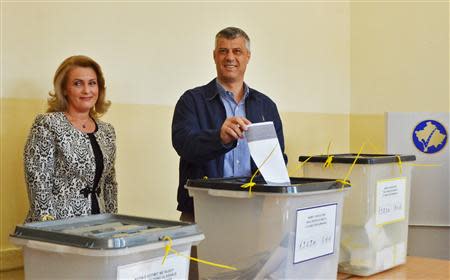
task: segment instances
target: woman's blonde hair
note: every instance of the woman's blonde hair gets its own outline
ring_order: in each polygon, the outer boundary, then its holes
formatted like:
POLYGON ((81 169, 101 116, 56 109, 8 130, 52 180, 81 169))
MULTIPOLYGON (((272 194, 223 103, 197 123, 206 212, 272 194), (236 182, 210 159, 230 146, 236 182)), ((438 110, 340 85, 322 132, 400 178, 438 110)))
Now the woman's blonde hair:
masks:
POLYGON ((68 107, 68 101, 66 92, 66 87, 69 71, 76 67, 85 67, 93 69, 95 71, 97 78, 99 92, 97 101, 94 107, 90 111, 90 116, 94 118, 99 118, 107 111, 111 103, 110 101, 105 100, 106 89, 104 77, 100 65, 92 59, 86 56, 80 55, 72 56, 64 60, 55 72, 53 83, 54 87, 53 91, 49 91, 48 105, 47 112, 65 112, 68 107))

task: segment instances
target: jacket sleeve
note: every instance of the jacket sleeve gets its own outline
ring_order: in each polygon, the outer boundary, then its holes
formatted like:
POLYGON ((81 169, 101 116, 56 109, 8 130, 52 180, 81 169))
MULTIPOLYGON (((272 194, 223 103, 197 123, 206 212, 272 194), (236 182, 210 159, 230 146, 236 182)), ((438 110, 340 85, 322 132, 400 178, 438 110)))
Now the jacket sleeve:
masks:
POLYGON ((116 149, 116 137, 114 129, 111 125, 108 125, 110 130, 110 134, 111 140, 110 145, 112 145, 111 149, 112 153, 111 157, 112 163, 111 162, 112 167, 106 174, 104 180, 104 186, 103 197, 105 204, 105 209, 106 213, 118 213, 118 185, 116 179, 115 165, 116 149))
POLYGON ((45 216, 49 215, 56 218, 56 214, 54 210, 54 204, 52 190, 53 185, 55 145, 54 138, 49 128, 49 124, 45 122, 45 115, 39 115, 36 119, 32 127, 27 141, 25 146, 24 155, 24 162, 25 176, 30 206, 30 211, 27 222, 36 221, 40 221, 45 216))
POLYGON ((237 143, 237 140, 228 145, 222 144, 220 137, 220 128, 210 129, 202 129, 200 125, 200 121, 208 121, 198 119, 207 117, 197 110, 198 105, 189 94, 184 94, 179 100, 176 105, 172 122, 172 143, 179 156, 184 160, 195 163, 202 163, 206 161, 214 159, 221 155, 226 153, 235 147, 237 143))

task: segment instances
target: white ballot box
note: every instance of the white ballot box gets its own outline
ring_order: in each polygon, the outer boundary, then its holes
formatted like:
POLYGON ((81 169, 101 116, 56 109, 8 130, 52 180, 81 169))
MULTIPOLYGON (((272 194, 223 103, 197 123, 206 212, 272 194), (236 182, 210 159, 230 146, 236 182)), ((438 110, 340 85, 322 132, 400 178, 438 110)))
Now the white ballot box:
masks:
MULTIPOLYGON (((361 154, 358 158, 349 177, 352 188, 345 200, 342 224, 341 246, 339 264, 339 271, 362 276, 368 276, 404 263, 406 262, 406 257, 411 177, 411 166, 408 162, 416 160, 414 155, 399 155, 361 154)), ((315 156, 309 159, 304 165, 304 175, 323 178, 335 178, 344 179, 357 155, 353 154, 334 154, 330 166, 325 169, 324 164, 329 156, 315 156)), ((299 160, 303 162, 309 158, 302 155, 299 160)))
POLYGON ((204 237, 195 224, 111 214, 94 215, 60 220, 31 223, 17 226, 11 237, 13 243, 23 246, 25 279, 161 279, 188 279, 190 250, 192 245, 198 244, 204 237), (188 257, 178 256, 170 252, 163 265, 162 262, 167 242, 162 240, 165 235, 172 239, 172 248, 188 257))
POLYGON ((268 184, 259 176, 249 196, 249 190, 241 187, 250 178, 233 178, 188 180, 186 187, 194 200, 195 220, 206 236, 205 240, 198 247, 199 258, 209 260, 236 267, 238 271, 225 271, 209 266, 199 264, 200 278, 215 279, 336 279, 343 199, 348 188, 333 180, 302 178, 290 178, 290 184, 268 184))

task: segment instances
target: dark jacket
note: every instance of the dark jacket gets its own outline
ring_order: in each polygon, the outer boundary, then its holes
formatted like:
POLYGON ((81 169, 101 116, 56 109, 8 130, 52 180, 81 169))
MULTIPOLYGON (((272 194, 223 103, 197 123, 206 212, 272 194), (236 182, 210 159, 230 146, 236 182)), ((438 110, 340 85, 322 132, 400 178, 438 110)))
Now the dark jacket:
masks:
MULTIPOLYGON (((193 212, 193 200, 189 197, 188 192, 184 187, 187 179, 196 179, 205 177, 212 178, 223 177, 224 161, 224 155, 236 146, 237 141, 227 147, 222 144, 220 138, 220 129, 226 118, 226 112, 217 90, 216 79, 206 85, 186 91, 177 102, 174 113, 172 124, 172 143, 180 158, 179 169, 178 204, 177 210, 184 212, 193 212)), ((245 103, 246 109, 246 118, 253 123, 268 121, 273 121, 282 152, 284 153, 284 140, 281 120, 275 103, 265 95, 251 88, 245 103)), ((257 169, 252 160, 252 171, 257 169)))

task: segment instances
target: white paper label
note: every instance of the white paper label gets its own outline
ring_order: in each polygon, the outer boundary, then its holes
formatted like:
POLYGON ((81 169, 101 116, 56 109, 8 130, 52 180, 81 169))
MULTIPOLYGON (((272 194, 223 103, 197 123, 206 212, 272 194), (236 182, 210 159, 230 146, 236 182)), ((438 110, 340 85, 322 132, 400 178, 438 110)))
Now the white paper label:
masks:
POLYGON ((405 217, 405 200, 406 178, 398 178, 387 180, 382 180, 377 182, 376 195, 376 225, 382 225, 399 221, 403 220, 405 217))
MULTIPOLYGON (((189 260, 183 256, 179 256, 169 253, 163 265, 162 263, 163 257, 161 257, 117 267, 117 279, 147 280, 164 280, 187 279, 189 264, 189 260)), ((186 256, 190 255, 190 251, 180 252, 180 253, 186 256)))
POLYGON ((334 253, 334 249, 336 225, 337 203, 301 209, 297 209, 297 218, 295 242, 294 255, 294 263, 297 263, 306 261, 334 253))

